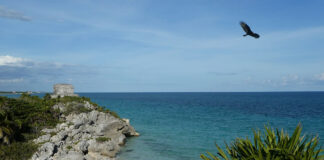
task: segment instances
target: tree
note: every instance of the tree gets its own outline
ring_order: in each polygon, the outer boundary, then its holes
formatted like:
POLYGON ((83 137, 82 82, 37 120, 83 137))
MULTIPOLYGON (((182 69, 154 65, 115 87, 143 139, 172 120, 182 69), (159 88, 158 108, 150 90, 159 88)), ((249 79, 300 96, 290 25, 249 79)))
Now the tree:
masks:
POLYGON ((44 100, 46 100, 47 101, 51 99, 51 95, 48 93, 46 93, 44 97, 43 96, 44 100))
POLYGON ((0 109, 0 143, 9 144, 10 142, 10 140, 14 133, 13 134, 14 130, 14 126, 13 126, 14 124, 9 120, 8 119, 8 115, 6 111, 2 109, 0 109))

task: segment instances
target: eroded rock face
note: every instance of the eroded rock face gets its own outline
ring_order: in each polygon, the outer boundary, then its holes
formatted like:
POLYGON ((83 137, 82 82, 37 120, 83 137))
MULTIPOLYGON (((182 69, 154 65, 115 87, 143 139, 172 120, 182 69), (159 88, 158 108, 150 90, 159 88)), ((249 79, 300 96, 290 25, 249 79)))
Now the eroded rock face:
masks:
MULTIPOLYGON (((94 110, 90 112, 78 114, 71 114, 65 117, 64 116, 65 122, 57 125, 55 129, 45 129, 42 131, 46 134, 33 141, 36 143, 42 144, 36 153, 32 156, 32 160, 39 160, 71 159, 83 160, 81 159, 90 160, 115 160, 116 155, 119 151, 121 146, 125 144, 126 140, 126 137, 135 136, 139 135, 129 123, 129 120, 116 118, 108 113, 105 113, 94 110)), ((90 104, 85 102, 85 107, 92 109, 95 107, 90 104)), ((64 106, 60 105, 61 106, 56 108, 64 110, 64 106)))

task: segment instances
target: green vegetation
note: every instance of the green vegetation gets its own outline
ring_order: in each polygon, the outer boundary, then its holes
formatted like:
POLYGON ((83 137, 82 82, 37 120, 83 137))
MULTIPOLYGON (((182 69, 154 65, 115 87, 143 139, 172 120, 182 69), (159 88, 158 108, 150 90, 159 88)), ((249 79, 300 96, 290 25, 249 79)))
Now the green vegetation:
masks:
POLYGON ((66 147, 68 150, 72 149, 72 145, 71 147, 70 145, 66 147))
POLYGON ((69 128, 71 125, 75 125, 71 122, 70 121, 67 125, 68 125, 69 128))
POLYGON ((26 160, 30 158, 37 149, 38 147, 39 146, 31 142, 14 142, 9 145, 0 145, 0 159, 3 160, 26 160))
POLYGON ((59 111, 52 109, 51 105, 54 103, 42 99, 36 96, 31 96, 26 94, 22 94, 20 98, 16 99, 3 97, 0 97, 0 143, 5 144, 10 144, 11 141, 23 141, 27 139, 24 135, 32 133, 37 135, 41 129, 45 127, 49 127, 54 126, 59 122, 59 111))
MULTIPOLYGON (((19 159, 29 159, 32 155, 37 149, 37 145, 32 142, 32 140, 45 133, 40 132, 44 128, 49 128, 54 127, 60 122, 59 118, 61 113, 58 109, 53 109, 53 105, 60 103, 65 104, 67 111, 63 114, 88 112, 91 111, 80 104, 86 101, 95 106, 99 111, 102 110, 113 115, 119 117, 115 113, 105 109, 90 101, 90 99, 85 97, 65 97, 52 99, 48 93, 42 98, 36 96, 32 96, 24 93, 18 98, 9 98, 0 96, 0 159, 8 159, 12 160, 19 159)), ((55 135, 54 131, 51 136, 55 135)))
POLYGON ((109 141, 112 139, 108 137, 99 137, 95 139, 97 140, 96 141, 100 142, 104 142, 109 141))
POLYGON ((318 147, 319 140, 318 137, 311 137, 313 138, 302 136, 300 138, 302 129, 300 123, 296 128, 294 132, 291 137, 281 129, 281 133, 277 128, 275 133, 275 130, 268 126, 265 126, 265 135, 261 136, 260 131, 254 131, 254 141, 252 142, 247 138, 245 139, 237 138, 229 147, 226 143, 226 153, 216 144, 217 149, 218 151, 217 156, 207 151, 207 156, 203 154, 200 157, 205 160, 219 160, 223 159, 228 160, 317 160, 324 159, 324 155, 320 155, 324 151, 318 147))
MULTIPOLYGON (((82 103, 86 101, 87 101, 92 104, 94 104, 96 106, 98 105, 90 101, 90 98, 84 97, 75 97, 65 96, 63 97, 59 97, 55 99, 51 99, 53 100, 57 100, 55 101, 63 103, 72 102, 77 102, 82 103)), ((46 96, 45 94, 44 98, 46 96)))
POLYGON ((50 135, 51 137, 57 134, 56 132, 50 132, 50 135))
POLYGON ((28 159, 37 149, 37 145, 30 141, 43 133, 39 132, 45 127, 52 127, 56 125, 59 121, 59 111, 55 110, 51 107, 55 102, 42 99, 36 96, 31 96, 27 94, 22 94, 20 98, 14 99, 15 98, 0 97, 0 159, 28 159))
POLYGON ((68 115, 72 113, 78 114, 80 113, 84 113, 91 112, 91 109, 86 108, 83 106, 79 106, 74 104, 68 103, 70 104, 66 104, 65 107, 66 107, 64 113, 64 115, 68 115))
POLYGON ((103 108, 105 107, 98 106, 97 109, 99 112, 109 113, 110 114, 116 118, 121 119, 117 113, 109 110, 110 109, 103 108))
POLYGON ((76 145, 81 141, 79 140, 75 142, 74 141, 74 145, 76 145))

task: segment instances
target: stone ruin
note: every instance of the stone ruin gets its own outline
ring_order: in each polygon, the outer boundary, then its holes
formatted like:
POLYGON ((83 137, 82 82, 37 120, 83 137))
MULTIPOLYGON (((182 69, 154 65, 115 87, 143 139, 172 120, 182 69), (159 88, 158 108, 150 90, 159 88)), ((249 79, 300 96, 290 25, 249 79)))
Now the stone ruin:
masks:
POLYGON ((54 91, 52 95, 51 94, 51 98, 54 98, 68 96, 79 96, 76 94, 74 94, 74 87, 70 84, 55 84, 53 87, 54 91))

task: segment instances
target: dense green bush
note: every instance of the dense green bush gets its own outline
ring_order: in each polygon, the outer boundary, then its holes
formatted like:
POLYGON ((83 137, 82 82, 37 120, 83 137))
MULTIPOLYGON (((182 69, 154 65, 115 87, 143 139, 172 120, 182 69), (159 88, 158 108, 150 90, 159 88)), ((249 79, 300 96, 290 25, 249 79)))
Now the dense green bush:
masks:
POLYGON ((38 145, 35 144, 31 142, 14 142, 9 145, 0 145, 0 159, 3 160, 25 160, 30 159, 30 158, 33 154, 33 153, 37 151, 38 145))
POLYGON ((45 99, 40 98, 36 96, 31 96, 27 94, 23 94, 18 98, 14 98, 0 97, 0 159, 9 160, 14 160, 29 159, 32 154, 37 150, 37 145, 32 142, 31 140, 36 138, 41 134, 40 130, 45 127, 51 127, 56 125, 59 121, 59 112, 51 107, 55 104, 55 100, 45 99))
POLYGON ((324 155, 319 156, 324 151, 318 147, 319 140, 317 136, 312 138, 304 136, 301 137, 301 133, 302 129, 300 123, 296 128, 294 132, 291 137, 286 133, 282 130, 280 132, 277 128, 275 133, 275 130, 268 126, 265 127, 265 134, 261 137, 260 131, 254 131, 254 141, 252 142, 247 138, 245 139, 237 138, 229 147, 226 143, 226 153, 216 144, 217 149, 218 151, 217 156, 207 151, 207 156, 202 153, 200 157, 205 160, 221 160, 219 159, 232 160, 317 160, 324 159, 324 155))
POLYGON ((49 106, 53 103, 47 102, 43 100, 36 96, 31 96, 24 94, 18 99, 4 97, 0 97, 0 144, 3 143, 9 144, 12 141, 21 141, 25 140, 24 133, 38 133, 42 128, 51 126, 55 126, 59 121, 59 112, 53 109, 49 106))

